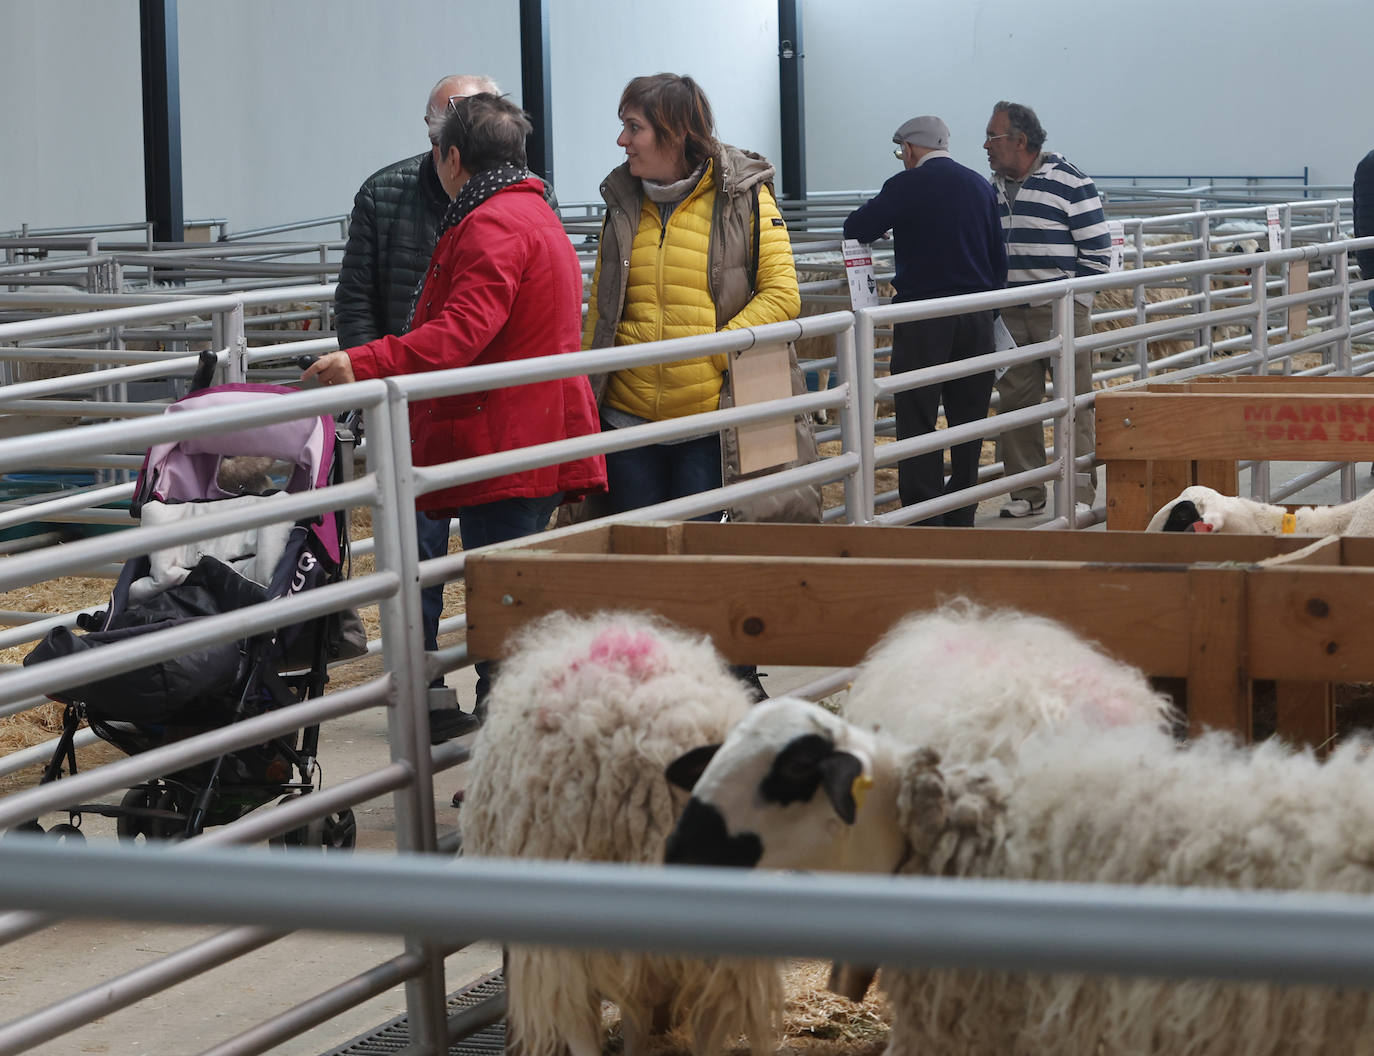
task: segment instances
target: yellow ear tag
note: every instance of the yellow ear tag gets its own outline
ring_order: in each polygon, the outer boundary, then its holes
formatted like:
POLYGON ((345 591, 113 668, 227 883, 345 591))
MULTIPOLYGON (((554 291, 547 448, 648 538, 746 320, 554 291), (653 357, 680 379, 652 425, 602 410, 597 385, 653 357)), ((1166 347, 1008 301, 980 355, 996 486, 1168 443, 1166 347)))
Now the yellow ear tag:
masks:
POLYGON ((1291 512, 1283 513, 1281 524, 1281 534, 1295 534, 1296 530, 1296 518, 1295 514, 1291 512))
POLYGON ((868 790, 873 787, 874 781, 872 777, 865 774, 859 774, 853 781, 851 787, 851 795, 854 801, 856 810, 861 809, 868 790))

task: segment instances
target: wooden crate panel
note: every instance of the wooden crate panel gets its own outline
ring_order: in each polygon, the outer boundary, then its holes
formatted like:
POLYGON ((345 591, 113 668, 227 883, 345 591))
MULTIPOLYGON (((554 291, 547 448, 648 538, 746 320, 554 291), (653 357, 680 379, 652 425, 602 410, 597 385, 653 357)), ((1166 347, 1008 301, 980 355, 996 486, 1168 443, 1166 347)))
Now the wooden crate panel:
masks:
POLYGON ((1128 392, 1099 394, 1097 405, 1097 457, 1101 460, 1220 460, 1254 459, 1304 461, 1354 461, 1374 458, 1374 395, 1326 393, 1280 394, 1233 392, 1172 395, 1128 392))
POLYGON ((541 554, 506 551, 471 555, 467 564, 468 645, 473 656, 500 656, 509 635, 527 621, 559 609, 588 613, 606 609, 641 609, 660 613, 680 624, 707 633, 731 663, 853 666, 900 617, 962 596, 986 605, 1046 614, 1107 645, 1121 659, 1157 674, 1186 674, 1189 614, 1185 566, 1082 566, 1058 562, 826 560, 770 557, 711 557, 702 559, 541 554))
POLYGON ((1150 675, 1187 678, 1192 729, 1217 726, 1250 736, 1252 680, 1278 681, 1278 731, 1296 743, 1327 744, 1335 726, 1328 683, 1374 680, 1374 539, 1188 534, 1102 533, 833 526, 723 525, 692 522, 605 526, 473 552, 467 560, 468 646, 473 656, 500 657, 511 634, 526 622, 554 610, 645 609, 709 635, 729 662, 843 667, 855 664, 900 617, 959 598, 1053 617, 1150 675))

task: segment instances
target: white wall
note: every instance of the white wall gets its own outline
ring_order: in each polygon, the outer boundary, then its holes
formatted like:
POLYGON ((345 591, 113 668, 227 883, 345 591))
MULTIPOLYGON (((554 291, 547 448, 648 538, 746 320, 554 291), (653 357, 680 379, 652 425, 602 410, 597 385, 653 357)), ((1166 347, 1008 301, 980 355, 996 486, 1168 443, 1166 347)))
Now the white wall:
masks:
POLYGON ((555 182, 560 202, 600 201, 598 186, 606 174, 625 159, 615 140, 620 130, 616 109, 624 86, 634 76, 666 72, 690 75, 701 84, 712 104, 721 139, 777 160, 780 150, 776 0, 697 0, 684 4, 651 4, 630 0, 554 0, 550 23, 555 182))
POLYGON ((472 70, 487 73, 518 96, 520 64, 517 6, 513 3, 383 3, 373 0, 179 0, 183 132, 185 217, 227 217, 238 230, 347 212, 361 180, 376 169, 428 148, 423 116, 428 93, 441 75, 472 70))
POLYGON ((1234 175, 1298 174, 1307 164, 1312 182, 1349 184, 1357 161, 1374 145, 1374 122, 1369 115, 1367 38, 1371 15, 1369 0, 1309 0, 1297 6, 1252 0, 1100 0, 1094 4, 1078 0, 869 0, 857 18, 853 0, 806 0, 805 23, 808 183, 811 189, 873 188, 896 170, 890 151, 891 134, 907 117, 934 112, 950 124, 955 159, 986 172, 982 138, 993 103, 1003 98, 1033 106, 1049 134, 1048 143, 1088 173, 1234 175))
POLYGON ((136 133, 141 124, 141 81, 137 4, 91 3, 84 0, 4 0, 0 5, 0 232, 28 222, 37 227, 122 221, 141 218, 144 208, 141 138, 129 143, 130 126, 136 133))
MULTIPOLYGON (((933 111, 949 121, 956 158, 983 171, 982 133, 992 102, 1007 97, 1035 106, 1050 134, 1049 144, 1091 173, 1290 174, 1309 164, 1313 182, 1348 183, 1355 163, 1374 144, 1361 51, 1369 0, 1309 0, 1299 9, 1249 0, 1100 1, 1014 0, 803 0, 808 178, 811 190, 874 188, 894 171, 890 132, 909 116, 933 111)), ((378 167, 425 148, 422 107, 431 83, 446 72, 487 71, 519 99, 518 0, 179 0, 185 216, 228 218, 235 230, 345 213, 360 181, 378 167)), ((0 229, 138 220, 144 214, 137 4, 132 0, 0 0, 0 229)), ((555 181, 562 202, 594 200, 603 174, 618 163, 616 102, 630 76, 667 70, 697 76, 713 102, 722 138, 779 158, 776 0, 695 0, 690 4, 648 4, 638 0, 554 0, 550 15, 555 181)))

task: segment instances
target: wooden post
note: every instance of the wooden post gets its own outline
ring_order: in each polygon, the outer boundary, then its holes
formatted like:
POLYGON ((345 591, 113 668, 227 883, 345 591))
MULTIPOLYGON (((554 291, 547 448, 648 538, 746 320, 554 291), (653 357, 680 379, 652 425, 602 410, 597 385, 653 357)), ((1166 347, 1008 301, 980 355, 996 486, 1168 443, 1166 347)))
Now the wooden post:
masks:
POLYGON ((1283 739, 1298 746, 1311 746, 1324 752, 1335 733, 1334 703, 1331 684, 1319 682, 1300 682, 1283 680, 1276 682, 1277 708, 1276 732, 1283 739))
POLYGON ((1250 682, 1246 670, 1246 572, 1242 569, 1227 569, 1198 566, 1188 570, 1190 614, 1188 670, 1188 715, 1190 736, 1196 736, 1209 727, 1235 730, 1246 743, 1252 739, 1253 725, 1250 682))
POLYGON ((1237 463, 1233 460, 1200 460, 1194 463, 1193 483, 1211 488, 1221 494, 1234 496, 1238 494, 1238 476, 1237 463))
POLYGON ((1141 530, 1147 525, 1150 515, 1147 511, 1149 500, 1148 480, 1150 464, 1143 461, 1121 461, 1106 462, 1106 526, 1108 530, 1141 530))

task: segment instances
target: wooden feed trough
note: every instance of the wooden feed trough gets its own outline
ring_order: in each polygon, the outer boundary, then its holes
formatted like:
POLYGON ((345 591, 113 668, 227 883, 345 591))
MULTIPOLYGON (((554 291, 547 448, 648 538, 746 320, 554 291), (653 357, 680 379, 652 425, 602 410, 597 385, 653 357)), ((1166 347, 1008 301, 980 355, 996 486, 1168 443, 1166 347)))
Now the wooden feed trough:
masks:
POLYGON ((1053 617, 1150 675, 1187 679, 1191 726, 1230 728, 1248 740, 1252 731, 1251 680, 1274 679, 1290 685, 1279 701, 1278 732, 1293 741, 1323 744, 1333 732, 1326 683, 1374 680, 1374 539, 1314 540, 1300 537, 876 527, 688 523, 595 525, 560 538, 539 537, 471 553, 466 564, 469 653, 475 657, 500 657, 513 630, 551 611, 647 610, 708 635, 730 663, 852 667, 901 616, 962 596, 987 606, 1009 607, 1053 617))

